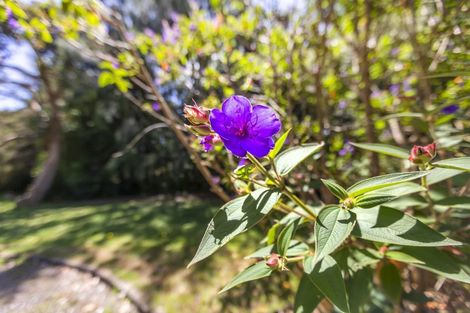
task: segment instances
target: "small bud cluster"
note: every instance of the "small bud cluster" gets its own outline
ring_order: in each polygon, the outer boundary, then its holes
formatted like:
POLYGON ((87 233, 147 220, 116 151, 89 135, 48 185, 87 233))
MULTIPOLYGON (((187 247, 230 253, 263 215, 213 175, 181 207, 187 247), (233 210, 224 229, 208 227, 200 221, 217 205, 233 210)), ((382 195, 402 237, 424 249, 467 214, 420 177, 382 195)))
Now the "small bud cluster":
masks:
POLYGON ((286 265, 285 267, 286 262, 284 258, 278 254, 276 253, 272 253, 266 260, 266 265, 271 268, 283 271, 283 270, 287 270, 286 265))
POLYGON ((424 165, 430 162, 436 155, 436 143, 433 143, 426 146, 422 146, 414 145, 412 149, 410 154, 409 159, 412 163, 419 165, 424 165))
POLYGON ((209 120, 209 109, 203 107, 196 104, 194 105, 185 105, 184 110, 184 116, 189 123, 185 125, 191 132, 197 136, 202 137, 200 140, 200 143, 206 152, 212 150, 214 145, 221 142, 220 136, 212 131, 209 120))
POLYGON ((353 208, 355 204, 355 200, 352 198, 346 198, 342 203, 343 208, 346 209, 351 209, 353 208))

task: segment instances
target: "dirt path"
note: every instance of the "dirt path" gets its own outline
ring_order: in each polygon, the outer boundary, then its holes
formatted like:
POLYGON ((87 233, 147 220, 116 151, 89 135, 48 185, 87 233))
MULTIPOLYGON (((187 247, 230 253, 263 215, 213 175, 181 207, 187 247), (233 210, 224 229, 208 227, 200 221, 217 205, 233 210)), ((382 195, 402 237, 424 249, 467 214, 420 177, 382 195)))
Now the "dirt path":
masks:
POLYGON ((98 313, 137 313, 135 306, 122 295, 113 290, 98 278, 91 275, 69 267, 52 265, 33 259, 29 259, 20 265, 0 268, 0 313, 85 313, 89 312, 98 313))

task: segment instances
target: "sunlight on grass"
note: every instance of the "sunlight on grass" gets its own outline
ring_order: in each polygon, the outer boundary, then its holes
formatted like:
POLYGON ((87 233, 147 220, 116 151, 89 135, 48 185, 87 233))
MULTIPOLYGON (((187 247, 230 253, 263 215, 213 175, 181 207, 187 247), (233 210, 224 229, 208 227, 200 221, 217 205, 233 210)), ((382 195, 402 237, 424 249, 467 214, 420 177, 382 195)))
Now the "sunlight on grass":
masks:
MULTIPOLYGON (((37 208, 15 208, 14 202, 0 201, 0 248, 4 256, 19 254, 24 257, 33 254, 38 254, 71 259, 111 270, 117 276, 145 292, 155 307, 162 307, 168 312, 193 312, 192 307, 197 307, 207 312, 220 312, 223 303, 238 303, 229 295, 216 297, 216 293, 240 270, 249 263, 242 259, 244 255, 253 250, 261 238, 255 231, 238 237, 219 253, 193 268, 186 270, 186 266, 195 252, 206 226, 207 222, 220 205, 215 201, 192 200, 183 202, 149 199, 138 201, 116 202, 102 204, 81 204, 43 205, 37 208)), ((260 298, 256 302, 257 312, 263 312, 276 307, 275 302, 260 298)))

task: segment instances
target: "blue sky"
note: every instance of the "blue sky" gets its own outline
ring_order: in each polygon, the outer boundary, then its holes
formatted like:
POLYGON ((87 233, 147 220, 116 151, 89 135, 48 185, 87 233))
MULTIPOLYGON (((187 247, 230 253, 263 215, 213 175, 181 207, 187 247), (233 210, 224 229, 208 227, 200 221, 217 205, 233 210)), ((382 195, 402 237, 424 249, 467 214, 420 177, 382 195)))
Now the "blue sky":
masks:
MULTIPOLYGON (((37 72, 32 51, 28 44, 12 41, 8 43, 7 50, 7 56, 5 60, 1 60, 1 63, 8 65, 13 65, 19 67, 32 74, 36 74, 37 72)), ((30 94, 17 86, 12 84, 6 84, 2 83, 0 86, 0 110, 17 110, 24 107, 25 103, 12 97, 5 96, 4 93, 14 93, 23 98, 29 98, 30 94)), ((5 80, 23 82, 27 81, 24 76, 17 71, 6 68, 2 68, 0 64, 0 77, 5 77, 5 80)))

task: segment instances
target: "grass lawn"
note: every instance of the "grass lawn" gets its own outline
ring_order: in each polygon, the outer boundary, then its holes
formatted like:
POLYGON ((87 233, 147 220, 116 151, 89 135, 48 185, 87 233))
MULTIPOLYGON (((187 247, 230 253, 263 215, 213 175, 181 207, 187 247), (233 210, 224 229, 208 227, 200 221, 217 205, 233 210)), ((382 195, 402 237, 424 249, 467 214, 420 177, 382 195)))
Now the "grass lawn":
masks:
MULTIPOLYGON (((277 291, 267 293, 262 291, 261 284, 269 286, 270 280, 247 284, 222 296, 217 296, 217 291, 239 271, 250 263, 242 258, 253 251, 261 238, 260 233, 253 231, 241 235, 207 260, 188 269, 186 267, 196 250, 208 222, 221 203, 214 201, 205 201, 195 198, 168 199, 160 198, 149 198, 133 201, 112 201, 105 203, 88 203, 46 204, 36 208, 15 208, 14 202, 0 201, 0 250, 2 256, 17 254, 25 257, 34 253, 55 257, 66 258, 111 270, 116 276, 131 283, 145 294, 154 308, 160 308, 169 313, 203 312, 272 312, 281 307, 277 291)), ((285 283, 280 289, 290 289, 285 283)))

